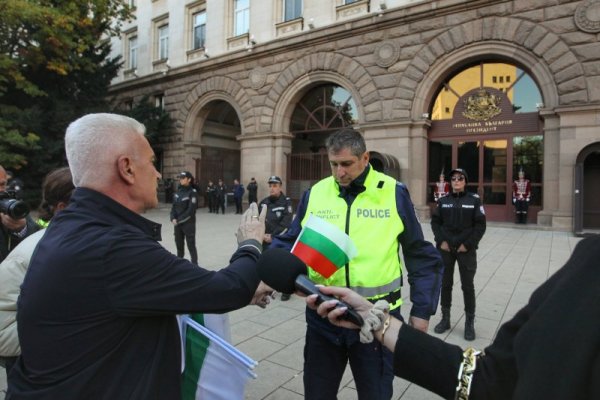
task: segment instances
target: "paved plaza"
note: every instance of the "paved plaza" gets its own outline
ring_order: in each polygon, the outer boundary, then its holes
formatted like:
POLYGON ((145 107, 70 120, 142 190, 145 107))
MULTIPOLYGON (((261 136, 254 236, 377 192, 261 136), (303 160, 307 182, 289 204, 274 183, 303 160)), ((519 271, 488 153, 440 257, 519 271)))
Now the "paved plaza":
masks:
MULTIPOLYGON (((478 268, 475 280, 477 296, 476 330, 477 338, 474 342, 466 342, 463 338, 464 316, 460 284, 457 270, 455 277, 455 286, 452 313, 452 330, 442 335, 434 334, 433 327, 440 319, 439 311, 431 320, 429 332, 455 345, 483 348, 490 343, 501 324, 511 318, 527 301, 532 291, 566 262, 579 238, 574 237, 571 233, 546 230, 531 226, 517 227, 507 224, 490 223, 482 240, 478 253, 478 268)), ((305 328, 303 299, 294 296, 287 302, 275 301, 264 310, 252 305, 229 314, 233 344, 259 363, 255 370, 259 378, 249 383, 244 397, 248 400, 294 400, 303 398, 303 351, 305 328)), ((233 214, 234 209, 230 207, 226 215, 209 214, 205 208, 198 211, 197 226, 197 239, 200 264, 205 268, 216 270, 226 265, 236 247, 235 232, 241 216, 233 214)), ((439 397, 417 386, 396 377, 394 384, 394 399, 413 400, 438 399, 439 397)), ((162 204, 159 209, 149 212, 145 217, 163 224, 162 243, 169 250, 175 252, 172 228, 169 222, 169 205, 162 204)), ((338 397, 341 400, 357 398, 351 373, 348 368, 343 378, 338 397)), ((402 313, 406 317, 410 308, 408 297, 409 291, 407 286, 403 292, 405 300, 402 313)), ((433 237, 429 224, 424 222, 423 227, 426 238, 431 241, 433 237)), ((0 392, 7 388, 3 369, 0 373, 0 392)))

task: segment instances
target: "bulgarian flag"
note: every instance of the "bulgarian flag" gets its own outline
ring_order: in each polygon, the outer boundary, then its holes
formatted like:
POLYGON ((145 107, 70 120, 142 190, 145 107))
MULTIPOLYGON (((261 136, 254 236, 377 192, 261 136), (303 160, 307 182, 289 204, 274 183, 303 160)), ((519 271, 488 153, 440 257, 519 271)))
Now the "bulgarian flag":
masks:
POLYGON ((337 227, 314 215, 310 214, 291 251, 307 265, 327 279, 357 255, 357 250, 349 236, 337 227))
POLYGON ((229 343, 230 332, 228 314, 193 314, 178 316, 182 340, 182 400, 224 400, 243 399, 246 385, 249 379, 257 377, 253 370, 257 363, 229 343))

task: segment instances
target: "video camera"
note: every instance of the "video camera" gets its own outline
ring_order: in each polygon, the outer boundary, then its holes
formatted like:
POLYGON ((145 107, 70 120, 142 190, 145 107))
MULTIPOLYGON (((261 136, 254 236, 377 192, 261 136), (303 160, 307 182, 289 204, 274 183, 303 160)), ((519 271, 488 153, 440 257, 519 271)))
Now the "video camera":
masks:
POLYGON ((26 217, 29 213, 29 208, 25 202, 16 198, 16 192, 12 190, 8 190, 0 193, 0 213, 4 213, 14 219, 21 219, 26 217))

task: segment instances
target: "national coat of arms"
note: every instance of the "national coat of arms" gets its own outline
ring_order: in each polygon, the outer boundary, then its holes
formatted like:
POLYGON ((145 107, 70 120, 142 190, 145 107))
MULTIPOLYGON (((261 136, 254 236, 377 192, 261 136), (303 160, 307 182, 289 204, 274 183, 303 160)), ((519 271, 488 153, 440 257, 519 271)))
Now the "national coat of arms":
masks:
POLYGON ((462 114, 466 118, 477 121, 483 121, 488 120, 500 114, 502 110, 499 106, 501 100, 500 96, 491 93, 484 89, 479 89, 476 94, 470 96, 466 99, 464 101, 465 108, 462 114))

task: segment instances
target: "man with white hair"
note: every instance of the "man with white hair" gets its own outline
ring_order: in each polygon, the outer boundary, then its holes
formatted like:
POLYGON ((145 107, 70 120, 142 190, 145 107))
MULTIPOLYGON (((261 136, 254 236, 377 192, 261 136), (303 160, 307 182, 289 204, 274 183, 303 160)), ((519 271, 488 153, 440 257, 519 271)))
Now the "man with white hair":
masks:
POLYGON ((261 251, 265 212, 259 215, 256 204, 244 214, 237 233, 239 247, 232 256, 230 265, 220 271, 208 271, 170 253, 160 245, 160 225, 144 218, 139 214, 157 206, 157 184, 161 174, 154 168, 155 155, 144 135, 145 127, 131 118, 110 114, 89 114, 68 126, 65 138, 66 152, 76 187, 69 206, 54 218, 37 248, 22 286, 17 318, 22 354, 9 376, 7 399, 180 399, 180 337, 175 315, 196 312, 223 313, 262 301, 271 290, 260 282, 255 266, 261 251))

